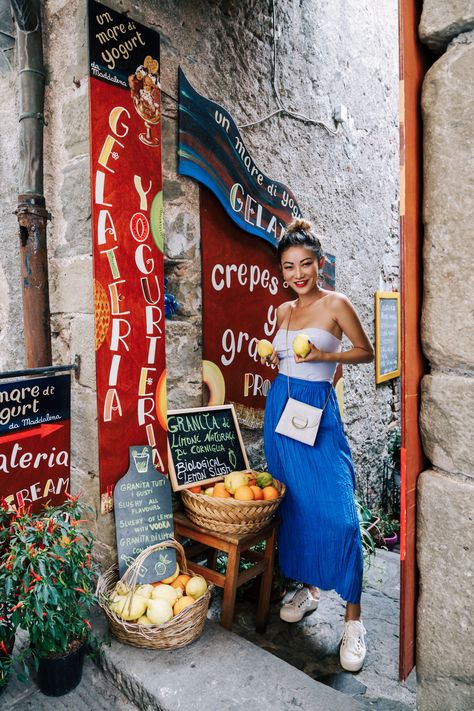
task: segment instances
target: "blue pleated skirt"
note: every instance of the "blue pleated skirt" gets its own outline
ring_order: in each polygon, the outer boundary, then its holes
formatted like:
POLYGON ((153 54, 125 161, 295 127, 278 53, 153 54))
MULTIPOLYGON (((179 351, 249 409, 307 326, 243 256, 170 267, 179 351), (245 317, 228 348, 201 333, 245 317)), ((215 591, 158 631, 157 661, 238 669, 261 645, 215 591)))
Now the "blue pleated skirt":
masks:
POLYGON ((345 601, 359 604, 362 587, 363 563, 360 529, 354 501, 355 475, 350 450, 344 433, 336 395, 331 383, 324 381, 313 382, 290 377, 290 397, 323 409, 330 388, 330 396, 324 412, 314 446, 310 446, 276 433, 275 428, 286 403, 288 395, 287 376, 279 374, 274 381, 267 396, 264 426, 265 452, 270 473, 286 484, 287 490, 279 510, 281 518, 278 541, 279 567, 286 577, 327 590, 334 589, 345 601))

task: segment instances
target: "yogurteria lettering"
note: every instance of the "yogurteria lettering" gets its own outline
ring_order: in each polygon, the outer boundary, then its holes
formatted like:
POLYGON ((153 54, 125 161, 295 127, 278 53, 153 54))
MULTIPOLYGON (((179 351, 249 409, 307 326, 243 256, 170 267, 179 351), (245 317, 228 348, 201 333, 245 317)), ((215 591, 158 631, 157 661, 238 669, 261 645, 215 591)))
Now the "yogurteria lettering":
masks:
POLYGON ((157 448, 153 425, 156 421, 155 392, 159 375, 155 366, 160 343, 164 337, 164 316, 161 304, 163 295, 157 271, 156 258, 157 251, 151 235, 149 216, 149 194, 153 195, 153 180, 144 180, 141 175, 133 174, 133 185, 128 188, 136 197, 137 211, 131 215, 125 234, 116 229, 115 211, 121 212, 124 208, 120 203, 106 202, 108 175, 116 173, 114 165, 126 150, 126 140, 129 134, 130 113, 124 106, 116 106, 109 112, 108 125, 110 131, 105 138, 98 158, 94 184, 94 194, 97 218, 96 223, 96 242, 100 259, 106 258, 108 277, 106 286, 110 308, 110 328, 107 388, 105 394, 101 415, 103 422, 114 422, 123 417, 122 392, 128 393, 130 384, 123 382, 122 373, 124 359, 136 359, 135 341, 144 337, 146 341, 144 352, 146 358, 139 366, 135 384, 136 392, 136 416, 139 427, 144 429, 146 441, 153 449, 153 463, 164 471, 163 463, 157 448), (142 302, 130 298, 130 244, 136 269, 133 279, 139 284, 138 292, 142 302), (137 313, 141 309, 143 313, 144 332, 136 327, 137 313), (125 262, 128 276, 124 277, 121 271, 125 262), (133 308, 134 320, 130 319, 133 308))

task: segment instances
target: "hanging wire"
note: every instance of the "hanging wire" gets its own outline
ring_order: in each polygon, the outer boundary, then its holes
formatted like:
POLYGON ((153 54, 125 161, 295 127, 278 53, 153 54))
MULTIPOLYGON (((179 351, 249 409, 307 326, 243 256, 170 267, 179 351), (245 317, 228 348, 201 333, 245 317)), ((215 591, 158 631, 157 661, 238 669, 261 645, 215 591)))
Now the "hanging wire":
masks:
MULTIPOLYGON (((330 135, 339 135, 339 125, 336 129, 330 128, 323 120, 313 118, 287 108, 284 104, 277 86, 277 73, 278 59, 276 21, 276 11, 275 0, 272 0, 272 51, 273 55, 272 70, 272 84, 278 107, 277 109, 254 121, 244 124, 238 124, 238 129, 245 129, 262 123, 279 114, 288 116, 307 124, 317 125, 323 127, 330 135)), ((161 92, 176 103, 179 104, 179 99, 162 89, 161 92)), ((176 116, 162 113, 169 118, 176 118, 176 116)))
POLYGON ((267 115, 255 121, 238 125, 239 129, 247 128, 261 123, 276 115, 280 114, 289 116, 306 124, 311 124, 320 126, 326 130, 330 135, 337 135, 339 132, 339 125, 336 130, 332 128, 323 121, 319 119, 315 119, 289 109, 285 106, 279 92, 277 84, 277 68, 278 62, 276 22, 276 13, 275 0, 272 0, 272 38, 273 52, 272 83, 277 103, 279 108, 267 115))

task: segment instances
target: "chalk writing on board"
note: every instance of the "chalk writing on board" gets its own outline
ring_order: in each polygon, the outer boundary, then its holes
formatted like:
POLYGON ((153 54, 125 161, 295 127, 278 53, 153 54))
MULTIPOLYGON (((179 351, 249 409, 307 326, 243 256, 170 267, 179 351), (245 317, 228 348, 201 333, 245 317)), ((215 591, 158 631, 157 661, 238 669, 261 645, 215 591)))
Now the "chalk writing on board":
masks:
MULTIPOLYGON (((116 533, 120 577, 141 551, 151 545, 173 537, 173 519, 170 482, 166 477, 155 469, 151 462, 152 447, 132 446, 130 450, 130 463, 128 472, 117 482, 114 492, 114 502, 116 533)), ((176 555, 174 549, 165 549, 149 554, 139 572, 140 583, 154 582, 172 574, 176 567, 176 555)))
POLYGON ((398 366, 398 310, 396 301, 389 299, 381 299, 380 304, 380 373, 383 375, 397 370, 398 366))
POLYGON ((248 463, 233 407, 224 405, 216 408, 196 408, 186 411, 174 411, 168 413, 168 438, 170 457, 170 469, 174 490, 223 477, 231 471, 248 468, 248 463))
POLYGON ((381 383, 399 376, 401 367, 400 338, 400 294, 396 292, 386 292, 376 291, 375 296, 375 320, 376 342, 375 375, 376 383, 381 383))

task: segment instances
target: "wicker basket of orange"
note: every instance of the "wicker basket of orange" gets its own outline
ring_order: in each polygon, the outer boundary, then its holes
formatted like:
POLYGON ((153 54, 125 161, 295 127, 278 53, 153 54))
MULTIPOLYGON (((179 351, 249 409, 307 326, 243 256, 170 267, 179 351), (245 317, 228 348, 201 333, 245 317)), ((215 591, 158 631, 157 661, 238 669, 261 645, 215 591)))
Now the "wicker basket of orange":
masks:
POLYGON ((266 472, 257 473, 251 470, 231 472, 223 479, 206 488, 197 487, 181 490, 181 496, 188 518, 198 526, 222 533, 247 533, 256 532, 268 524, 275 514, 286 492, 286 486, 266 472))

